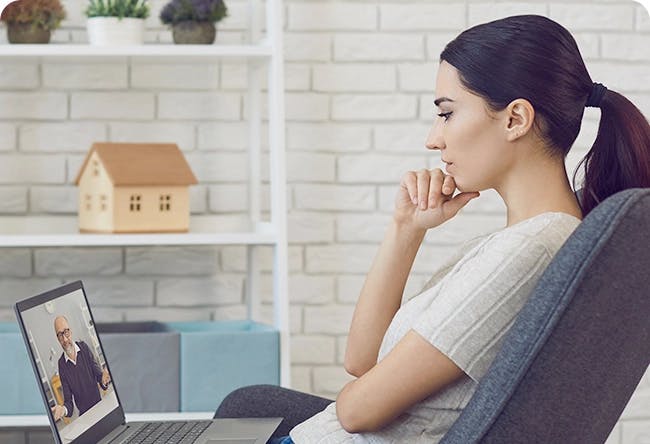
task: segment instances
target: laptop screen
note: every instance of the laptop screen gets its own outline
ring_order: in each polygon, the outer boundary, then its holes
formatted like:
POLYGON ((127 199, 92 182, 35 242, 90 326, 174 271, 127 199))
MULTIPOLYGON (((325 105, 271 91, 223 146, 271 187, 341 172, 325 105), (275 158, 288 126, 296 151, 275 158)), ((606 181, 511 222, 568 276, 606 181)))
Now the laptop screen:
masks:
POLYGON ((76 282, 21 302, 16 305, 16 310, 24 337, 30 348, 30 355, 47 407, 51 423, 60 443, 70 443, 86 433, 100 422, 110 416, 114 423, 116 413, 123 417, 111 376, 94 324, 81 282, 76 282))

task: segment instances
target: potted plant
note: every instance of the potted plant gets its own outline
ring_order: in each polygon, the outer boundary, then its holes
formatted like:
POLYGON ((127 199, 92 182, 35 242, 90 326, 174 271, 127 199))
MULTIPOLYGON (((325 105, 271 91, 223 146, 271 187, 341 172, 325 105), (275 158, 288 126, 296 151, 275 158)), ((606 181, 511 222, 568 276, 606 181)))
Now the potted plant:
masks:
POLYGON ((146 0, 91 0, 85 12, 88 18, 87 27, 89 42, 94 45, 119 45, 142 44, 144 40, 144 22, 149 14, 149 6, 146 0))
POLYGON ((213 44, 216 34, 216 29, 215 24, 227 16, 227 10, 226 6, 222 0, 171 0, 161 11, 160 18, 163 24, 171 25, 174 42, 178 44, 213 44))
POLYGON ((8 39, 10 43, 39 43, 44 44, 50 42, 51 31, 59 27, 61 22, 66 16, 65 11, 59 0, 17 0, 7 5, 0 16, 0 20, 7 24, 8 39))

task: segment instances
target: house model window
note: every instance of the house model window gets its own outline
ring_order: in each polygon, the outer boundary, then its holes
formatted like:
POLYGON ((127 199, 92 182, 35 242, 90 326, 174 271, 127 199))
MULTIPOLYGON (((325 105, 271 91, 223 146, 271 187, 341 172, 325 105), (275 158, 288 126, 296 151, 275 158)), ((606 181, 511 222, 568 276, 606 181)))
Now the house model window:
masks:
POLYGON ((190 207, 189 186, 198 183, 182 152, 176 144, 150 143, 106 143, 93 143, 85 159, 75 182, 79 187, 79 227, 82 232, 143 233, 150 232, 184 232, 189 230, 190 207))
POLYGON ((130 211, 140 211, 141 207, 140 206, 141 196, 139 195, 131 195, 130 202, 130 211))
POLYGON ((171 203, 171 195, 161 195, 160 198, 160 203, 159 207, 161 212, 166 211, 170 211, 171 203))

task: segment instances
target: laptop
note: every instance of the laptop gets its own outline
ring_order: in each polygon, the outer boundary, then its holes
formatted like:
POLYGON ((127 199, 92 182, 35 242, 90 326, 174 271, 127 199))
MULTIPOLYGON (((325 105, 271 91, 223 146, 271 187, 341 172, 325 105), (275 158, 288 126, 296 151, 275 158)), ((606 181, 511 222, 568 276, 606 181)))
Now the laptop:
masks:
POLYGON ((99 337, 95 329, 95 322, 81 281, 76 281, 15 303, 14 308, 44 403, 55 440, 59 444, 94 444, 159 443, 190 444, 265 444, 283 418, 214 419, 205 421, 164 421, 127 423, 117 390, 118 381, 113 378, 99 337))

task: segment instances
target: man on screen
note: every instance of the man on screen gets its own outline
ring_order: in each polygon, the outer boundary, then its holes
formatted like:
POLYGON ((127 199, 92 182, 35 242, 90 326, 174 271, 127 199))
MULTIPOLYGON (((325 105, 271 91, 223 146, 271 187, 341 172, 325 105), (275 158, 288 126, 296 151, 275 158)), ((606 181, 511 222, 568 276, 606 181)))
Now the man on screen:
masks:
POLYGON ((101 368, 87 344, 82 341, 73 341, 72 334, 65 316, 60 316, 55 319, 54 324, 56 336, 64 351, 58 362, 59 373, 63 390, 64 406, 56 405, 51 408, 56 422, 63 417, 71 417, 73 413, 73 400, 79 411, 80 416, 101 400, 98 384, 105 390, 110 382, 110 377, 108 371, 101 368))

